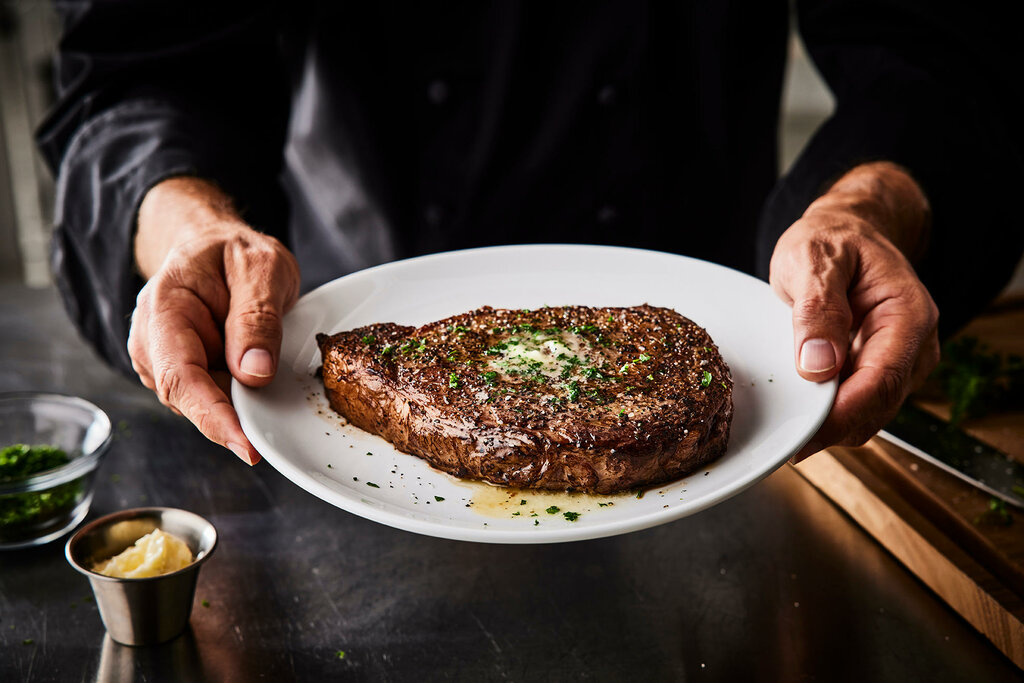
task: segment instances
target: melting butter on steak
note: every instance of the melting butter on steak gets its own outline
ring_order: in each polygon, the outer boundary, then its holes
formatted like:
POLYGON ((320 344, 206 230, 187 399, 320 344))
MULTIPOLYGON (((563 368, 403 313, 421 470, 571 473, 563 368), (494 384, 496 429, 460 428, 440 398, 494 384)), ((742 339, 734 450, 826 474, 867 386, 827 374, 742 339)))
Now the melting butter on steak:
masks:
POLYGON ((323 359, 322 377, 331 407, 359 428, 386 438, 399 450, 422 457, 435 467, 456 476, 516 487, 612 493, 677 479, 725 453, 732 415, 732 382, 728 367, 705 329, 672 310, 645 305, 627 308, 549 307, 537 310, 505 310, 486 307, 415 328, 384 322, 332 335, 316 335, 323 359))

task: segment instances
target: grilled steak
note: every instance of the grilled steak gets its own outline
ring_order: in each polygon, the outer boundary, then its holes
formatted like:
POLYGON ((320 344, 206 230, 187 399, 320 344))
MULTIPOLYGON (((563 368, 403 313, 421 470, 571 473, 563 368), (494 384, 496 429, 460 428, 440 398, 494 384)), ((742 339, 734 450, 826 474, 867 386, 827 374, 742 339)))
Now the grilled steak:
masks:
POLYGON ((437 468, 454 475, 509 486, 608 493, 675 480, 725 453, 732 414, 732 382, 728 368, 706 330, 672 310, 644 305, 628 308, 553 307, 536 310, 503 310, 486 307, 415 328, 384 322, 332 335, 316 335, 323 359, 322 377, 331 406, 358 427, 386 438, 398 449, 421 457, 437 468))

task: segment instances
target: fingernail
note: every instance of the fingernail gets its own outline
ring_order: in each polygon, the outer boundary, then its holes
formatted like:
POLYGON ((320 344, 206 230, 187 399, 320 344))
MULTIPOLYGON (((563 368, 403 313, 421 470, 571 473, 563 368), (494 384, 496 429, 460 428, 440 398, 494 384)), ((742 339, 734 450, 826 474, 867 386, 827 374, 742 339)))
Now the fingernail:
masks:
POLYGON ((230 450, 246 464, 253 465, 254 463, 247 449, 241 445, 233 442, 230 442, 225 445, 230 450))
POLYGON ((274 374, 273 360, 271 354, 264 349, 256 348, 251 348, 243 356, 240 363, 240 367, 241 371, 247 374, 258 377, 268 377, 274 374))
POLYGON ((804 342, 801 348, 800 357, 800 367, 806 372, 819 373, 833 369, 836 365, 836 354, 833 346, 829 341, 822 339, 811 339, 804 342))

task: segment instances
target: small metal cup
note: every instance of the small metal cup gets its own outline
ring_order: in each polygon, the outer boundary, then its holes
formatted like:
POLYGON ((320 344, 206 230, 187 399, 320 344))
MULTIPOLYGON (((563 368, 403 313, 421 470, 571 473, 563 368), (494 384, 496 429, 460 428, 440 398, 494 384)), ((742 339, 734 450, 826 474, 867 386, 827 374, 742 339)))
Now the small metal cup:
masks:
POLYGON ((190 617, 199 569, 214 551, 217 543, 216 529, 211 523, 196 514, 181 509, 153 507, 131 509, 107 515, 83 527, 71 537, 66 546, 66 556, 71 566, 89 579, 103 623, 112 639, 121 644, 135 646, 161 643, 176 637, 185 629, 190 617), (91 571, 96 562, 108 559, 133 545, 136 540, 156 529, 178 536, 188 545, 195 559, 189 566, 175 572, 155 577, 126 579, 110 577, 91 571))

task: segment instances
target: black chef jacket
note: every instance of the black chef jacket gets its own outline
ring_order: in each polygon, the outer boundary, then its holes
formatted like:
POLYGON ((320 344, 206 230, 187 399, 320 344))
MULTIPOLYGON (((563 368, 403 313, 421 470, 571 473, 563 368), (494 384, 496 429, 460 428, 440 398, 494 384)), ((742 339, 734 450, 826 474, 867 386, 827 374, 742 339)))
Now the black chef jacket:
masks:
POLYGON ((299 259, 305 288, 366 266, 431 251, 505 243, 576 242, 647 247, 709 259, 764 276, 775 239, 831 181, 858 162, 886 158, 909 168, 934 204, 934 234, 920 272, 953 327, 1001 287, 1021 251, 1022 230, 1002 235, 1009 223, 1001 200, 1013 196, 1022 176, 1016 98, 1005 86, 1019 82, 1018 60, 1009 56, 996 13, 940 10, 933 2, 842 0, 797 3, 801 35, 837 99, 837 108, 785 179, 777 181, 776 135, 789 22, 786 0, 651 2, 236 2, 124 0, 61 3, 66 25, 58 58, 59 103, 39 132, 40 147, 59 175, 53 265, 70 315, 106 359, 130 373, 125 341, 140 280, 132 266, 134 216, 145 190, 170 175, 195 174, 214 180, 234 197, 247 221, 289 244, 299 259))

